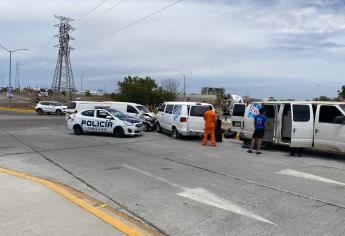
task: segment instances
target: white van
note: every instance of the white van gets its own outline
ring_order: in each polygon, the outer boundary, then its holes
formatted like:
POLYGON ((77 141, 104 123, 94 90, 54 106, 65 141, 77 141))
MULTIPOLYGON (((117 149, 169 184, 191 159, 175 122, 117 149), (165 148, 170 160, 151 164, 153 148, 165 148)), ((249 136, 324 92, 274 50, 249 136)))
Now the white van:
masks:
POLYGON ((156 118, 155 114, 151 112, 150 111, 149 109, 144 106, 140 104, 135 103, 121 102, 105 101, 107 102, 102 102, 102 105, 105 106, 118 110, 127 115, 133 117, 140 119, 143 123, 143 130, 145 131, 152 130, 155 128, 156 118))
POLYGON ((345 103, 335 102, 317 102, 307 101, 301 102, 293 101, 279 101, 275 102, 253 103, 244 108, 244 104, 235 104, 234 109, 234 113, 232 117, 232 130, 239 132, 243 140, 251 140, 254 129, 253 119, 255 114, 257 114, 259 109, 263 107, 267 118, 267 122, 265 130, 265 135, 263 140, 270 143, 286 145, 293 147, 313 148, 314 149, 328 151, 345 152, 345 103))
POLYGON ((158 134, 164 130, 171 132, 174 139, 178 138, 181 136, 199 136, 203 135, 205 123, 203 118, 204 114, 208 109, 208 107, 213 105, 207 103, 185 102, 165 102, 159 107, 157 115, 156 128, 158 134))
POLYGON ((70 114, 79 112, 80 111, 86 109, 93 109, 97 106, 101 106, 103 105, 99 102, 85 101, 70 101, 67 106, 66 113, 70 114))

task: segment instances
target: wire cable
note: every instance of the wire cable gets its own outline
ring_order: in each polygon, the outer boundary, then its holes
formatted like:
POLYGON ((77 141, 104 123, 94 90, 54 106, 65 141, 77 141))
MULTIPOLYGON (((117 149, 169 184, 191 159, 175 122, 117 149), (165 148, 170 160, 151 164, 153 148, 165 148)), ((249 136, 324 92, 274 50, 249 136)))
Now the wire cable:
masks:
POLYGON ((102 0, 101 2, 89 11, 84 14, 75 21, 76 22, 77 22, 89 15, 102 5, 108 0, 102 0))
POLYGON ((75 30, 77 30, 93 21, 103 15, 116 7, 120 5, 124 2, 128 0, 121 0, 111 7, 105 10, 99 14, 89 20, 85 22, 80 25, 76 26, 77 29, 75 30))
POLYGON ((110 36, 120 32, 128 28, 132 27, 132 26, 141 22, 163 11, 183 1, 184 0, 178 0, 174 2, 149 14, 134 21, 133 22, 122 27, 113 31, 102 36, 93 40, 87 42, 83 44, 76 48, 77 49, 84 47, 88 45, 104 39, 110 36))

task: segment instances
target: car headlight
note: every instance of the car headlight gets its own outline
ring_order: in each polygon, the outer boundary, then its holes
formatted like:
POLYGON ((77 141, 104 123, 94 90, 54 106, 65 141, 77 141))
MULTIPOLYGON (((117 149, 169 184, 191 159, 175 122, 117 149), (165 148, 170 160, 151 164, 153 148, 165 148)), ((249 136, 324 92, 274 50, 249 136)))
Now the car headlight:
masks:
POLYGON ((133 123, 128 122, 126 121, 123 122, 128 126, 133 126, 133 123))

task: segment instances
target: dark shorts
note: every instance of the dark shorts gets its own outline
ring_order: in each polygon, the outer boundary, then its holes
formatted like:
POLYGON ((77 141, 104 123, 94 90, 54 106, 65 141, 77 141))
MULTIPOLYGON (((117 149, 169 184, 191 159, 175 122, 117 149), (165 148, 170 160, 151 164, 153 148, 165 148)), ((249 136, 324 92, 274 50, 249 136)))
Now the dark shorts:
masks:
POLYGON ((265 129, 255 129, 253 136, 253 138, 263 139, 261 138, 263 138, 265 133, 265 129))

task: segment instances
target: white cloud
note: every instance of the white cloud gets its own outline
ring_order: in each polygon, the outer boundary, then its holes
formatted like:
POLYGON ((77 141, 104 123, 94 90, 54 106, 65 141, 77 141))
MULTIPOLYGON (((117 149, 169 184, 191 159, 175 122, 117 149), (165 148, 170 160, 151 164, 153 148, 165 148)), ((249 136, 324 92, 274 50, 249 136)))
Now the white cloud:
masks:
MULTIPOLYGON (((181 78, 174 70, 192 72, 191 78, 188 82, 188 91, 199 91, 199 86, 208 85, 224 87, 243 88, 249 84, 257 88, 256 93, 260 96, 270 96, 270 92, 279 86, 287 87, 294 83, 302 82, 308 84, 324 83, 326 95, 335 96, 336 87, 341 85, 344 72, 345 19, 343 1, 277 1, 250 0, 238 1, 185 1, 157 15, 119 33, 84 47, 77 47, 119 28, 172 2, 168 0, 129 0, 96 20, 76 30, 72 35, 77 39, 71 44, 78 48, 72 52, 72 64, 76 79, 83 72, 90 77, 90 86, 102 88, 104 83, 110 84, 126 75, 150 75, 159 79, 171 77, 181 78)), ((12 48, 21 47, 30 48, 30 54, 36 54, 58 29, 52 26, 58 22, 52 16, 74 3, 70 1, 18 0, 0 0, 0 26, 3 36, 0 43, 12 48)), ((44 84, 49 86, 54 72, 57 49, 50 47, 58 42, 55 38, 40 55, 50 59, 49 63, 16 55, 23 63, 23 70, 27 69, 27 83, 44 84)), ((90 0, 81 0, 63 12, 72 17, 83 15, 100 1, 90 0)), ((73 22, 76 27, 119 1, 109 0, 104 5, 79 22, 73 22)), ((309 89, 301 90, 298 95, 294 89, 285 89, 286 96, 310 97, 315 94, 309 89)), ((7 55, 0 53, 0 68, 7 69, 7 55)))

